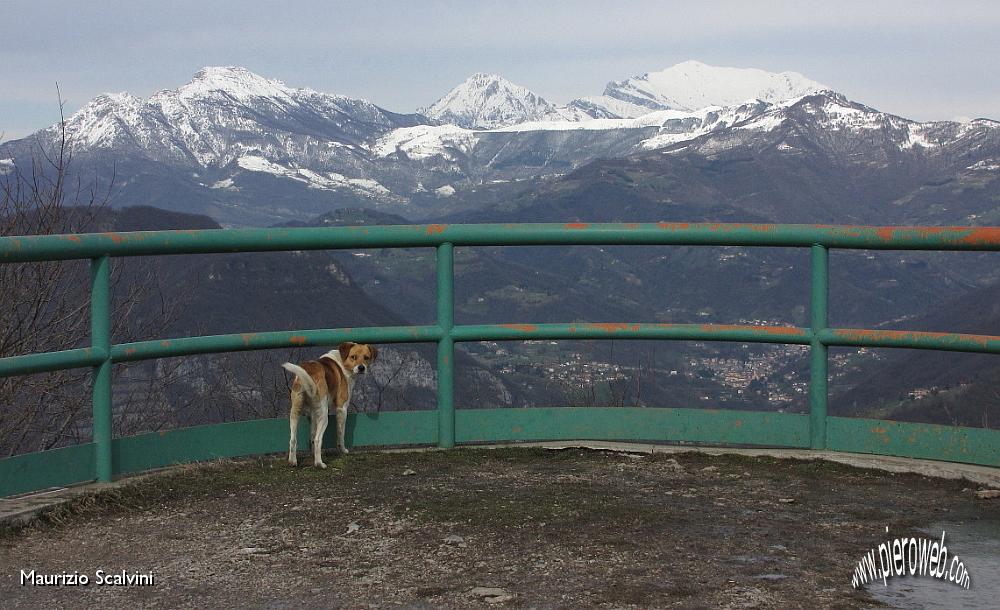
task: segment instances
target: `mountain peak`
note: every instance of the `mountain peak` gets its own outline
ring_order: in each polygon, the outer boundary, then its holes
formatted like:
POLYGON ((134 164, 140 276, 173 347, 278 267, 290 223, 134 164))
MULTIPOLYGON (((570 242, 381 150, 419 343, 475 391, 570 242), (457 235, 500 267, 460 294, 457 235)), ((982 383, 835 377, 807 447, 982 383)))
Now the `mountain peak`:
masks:
POLYGON ((757 99, 775 103, 828 89, 825 85, 811 80, 796 72, 774 73, 759 69, 710 66, 699 61, 689 60, 657 72, 652 72, 609 83, 605 91, 605 96, 652 110, 674 109, 679 110, 695 110, 710 106, 733 106, 750 99, 757 99))
POLYGON ((281 81, 268 79, 242 67, 230 66, 209 66, 201 69, 193 76, 192 80, 179 88, 176 92, 184 97, 205 95, 220 92, 242 99, 257 97, 278 97, 287 96, 292 90, 281 81))
POLYGON ((471 129, 491 129, 543 118, 550 115, 556 110, 556 106, 522 86, 517 85, 498 75, 480 72, 472 75, 422 112, 430 118, 471 129))

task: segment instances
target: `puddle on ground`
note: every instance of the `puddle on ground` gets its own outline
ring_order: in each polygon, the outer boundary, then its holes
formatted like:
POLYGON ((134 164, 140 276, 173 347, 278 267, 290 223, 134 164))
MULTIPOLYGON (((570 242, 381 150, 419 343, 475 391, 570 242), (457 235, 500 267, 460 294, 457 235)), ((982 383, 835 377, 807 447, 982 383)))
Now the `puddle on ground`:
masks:
MULTIPOLYGON (((937 523, 925 530, 928 538, 939 540, 942 532, 946 532, 945 541, 950 555, 957 554, 970 574, 970 586, 968 590, 953 583, 928 576, 890 577, 886 586, 880 582, 867 584, 867 591, 879 601, 896 610, 918 610, 926 608, 954 608, 992 610, 998 607, 1000 594, 1000 521, 970 521, 959 523, 937 523)), ((892 540, 891 531, 887 538, 892 540)), ((874 607, 865 610, 879 610, 874 607)))

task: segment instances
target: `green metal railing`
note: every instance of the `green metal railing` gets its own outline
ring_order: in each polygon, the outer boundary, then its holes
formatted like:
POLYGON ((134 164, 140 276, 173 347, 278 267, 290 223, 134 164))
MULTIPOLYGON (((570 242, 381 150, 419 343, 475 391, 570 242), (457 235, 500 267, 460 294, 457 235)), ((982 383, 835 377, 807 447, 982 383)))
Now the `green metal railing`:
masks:
POLYGON ((355 445, 434 444, 446 448, 468 442, 569 439, 675 441, 811 448, 925 458, 1000 466, 1000 431, 831 416, 827 414, 828 346, 900 347, 1000 354, 1000 336, 828 328, 828 249, 957 250, 997 251, 1000 247, 1000 227, 878 227, 810 225, 687 223, 426 225, 135 232, 0 238, 0 264, 73 259, 91 259, 91 347, 0 358, 0 377, 93 366, 93 439, 88 443, 0 460, 0 496, 89 480, 107 481, 118 475, 182 462, 286 450, 286 420, 261 420, 202 426, 112 439, 111 367, 115 363, 197 354, 285 347, 326 346, 349 340, 374 343, 435 341, 438 347, 437 410, 350 415, 347 440, 355 445), (810 327, 687 324, 598 323, 454 325, 454 247, 515 245, 689 245, 802 247, 811 249, 810 327), (249 333, 151 340, 124 344, 111 344, 110 258, 125 256, 434 246, 437 253, 437 322, 433 325, 249 333), (549 339, 660 339, 755 342, 808 345, 811 351, 809 414, 737 411, 694 408, 612 408, 454 409, 454 344, 459 341, 549 339))

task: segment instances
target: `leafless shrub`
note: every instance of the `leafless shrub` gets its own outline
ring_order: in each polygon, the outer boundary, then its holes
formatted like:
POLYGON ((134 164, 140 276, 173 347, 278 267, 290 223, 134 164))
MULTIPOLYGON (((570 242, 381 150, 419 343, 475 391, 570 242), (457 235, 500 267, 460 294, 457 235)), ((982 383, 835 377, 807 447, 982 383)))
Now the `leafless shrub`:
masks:
MULTIPOLYGON (((0 357, 63 350, 88 345, 90 335, 88 270, 86 261, 57 261, 51 262, 0 264, 0 290, 4 304, 0 309, 0 357)), ((36 141, 30 167, 9 164, 0 178, 0 236, 57 234, 98 230, 107 213, 109 193, 85 188, 80 178, 70 178, 72 146, 62 119, 54 142, 36 141)), ((0 454, 10 455, 87 441, 91 429, 89 370, 75 369, 44 374, 0 378, 0 454)), ((154 272, 114 261, 112 272, 113 307, 112 332, 116 340, 128 341, 153 334, 168 323, 172 316, 166 304, 158 316, 146 316, 146 322, 138 323, 132 313, 139 302, 150 302, 159 290, 154 272)), ((119 433, 136 428, 124 423, 131 418, 122 416, 168 381, 173 373, 160 369, 148 381, 146 393, 120 395, 123 411, 118 413, 119 433)), ((117 377, 137 365, 117 365, 115 371, 117 377)), ((141 427, 156 426, 147 420, 141 427)))

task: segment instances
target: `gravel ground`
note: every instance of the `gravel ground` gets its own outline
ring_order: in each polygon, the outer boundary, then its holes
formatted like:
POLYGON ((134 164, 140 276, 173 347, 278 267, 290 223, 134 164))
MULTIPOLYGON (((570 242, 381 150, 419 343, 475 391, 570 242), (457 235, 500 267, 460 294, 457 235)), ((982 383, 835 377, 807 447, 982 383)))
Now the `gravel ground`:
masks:
POLYGON ((290 468, 277 456, 183 468, 69 503, 28 528, 0 533, 0 604, 5 608, 489 608, 857 608, 876 604, 850 584, 855 563, 874 545, 936 523, 999 518, 998 501, 976 498, 974 484, 852 468, 827 462, 687 454, 634 455, 577 449, 504 448, 412 453, 353 453, 345 458, 328 458, 329 469, 290 468), (80 573, 90 578, 89 586, 21 586, 21 569, 40 574, 80 573), (96 572, 153 574, 153 586, 97 586, 96 572))

